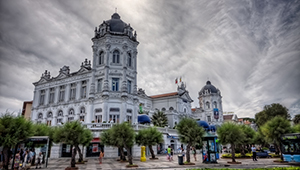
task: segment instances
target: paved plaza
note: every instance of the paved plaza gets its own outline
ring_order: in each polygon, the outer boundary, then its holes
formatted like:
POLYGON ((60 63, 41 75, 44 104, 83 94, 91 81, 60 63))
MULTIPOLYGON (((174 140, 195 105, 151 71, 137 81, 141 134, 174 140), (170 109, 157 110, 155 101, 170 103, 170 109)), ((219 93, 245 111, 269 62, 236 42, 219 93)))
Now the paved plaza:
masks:
MULTIPOLYGON (((99 164, 98 158, 87 158, 88 162, 82 165, 75 165, 81 170, 102 170, 111 169, 115 170, 120 169, 143 169, 147 170, 156 169, 174 169, 178 170, 200 168, 244 168, 267 167, 283 167, 298 166, 300 170, 299 164, 277 163, 272 161, 279 159, 269 158, 262 158, 255 162, 250 159, 238 159, 236 160, 243 163, 239 165, 231 165, 226 162, 232 159, 222 159, 218 160, 218 164, 206 164, 202 163, 202 160, 197 160, 195 163, 194 159, 190 159, 197 165, 179 165, 177 156, 174 157, 174 161, 170 162, 167 160, 165 155, 160 156, 156 156, 160 159, 154 160, 149 160, 148 156, 146 162, 141 162, 138 158, 134 158, 133 163, 138 165, 140 167, 134 168, 126 168, 125 165, 129 163, 125 162, 123 163, 115 160, 117 158, 104 158, 103 163, 99 164)), ((64 170, 65 167, 70 166, 70 158, 56 158, 54 159, 49 159, 48 169, 55 170, 64 170)), ((201 159, 200 155, 196 156, 201 159)))

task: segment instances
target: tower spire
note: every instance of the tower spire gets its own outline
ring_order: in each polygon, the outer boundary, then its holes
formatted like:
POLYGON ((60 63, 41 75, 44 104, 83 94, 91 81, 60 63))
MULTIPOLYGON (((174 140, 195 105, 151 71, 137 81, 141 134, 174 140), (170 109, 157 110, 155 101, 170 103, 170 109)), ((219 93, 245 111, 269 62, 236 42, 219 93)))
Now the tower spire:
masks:
POLYGON ((115 8, 115 13, 117 13, 117 8, 115 8))

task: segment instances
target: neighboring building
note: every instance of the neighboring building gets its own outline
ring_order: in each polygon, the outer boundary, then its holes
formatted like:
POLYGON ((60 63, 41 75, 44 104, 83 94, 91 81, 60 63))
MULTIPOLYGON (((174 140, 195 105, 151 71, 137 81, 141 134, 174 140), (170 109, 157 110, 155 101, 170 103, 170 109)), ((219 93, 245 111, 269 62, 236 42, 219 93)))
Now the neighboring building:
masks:
POLYGON ((223 115, 222 102, 222 98, 220 90, 218 89, 213 85, 212 85, 210 81, 207 81, 205 86, 200 90, 198 99, 200 107, 198 108, 194 108, 192 109, 193 113, 193 117, 198 120, 203 120, 209 123, 210 124, 217 125, 221 125, 223 122, 223 115))
MULTIPOLYGON (((106 157, 117 157, 118 153, 118 149, 111 147, 106 147, 100 144, 99 134, 104 130, 111 127, 111 123, 115 123, 130 122, 136 131, 140 128, 146 128, 137 123, 139 106, 143 107, 143 111, 148 112, 150 116, 158 109, 164 111, 167 115, 169 119, 169 127, 172 128, 178 123, 182 115, 191 115, 191 99, 185 85, 183 83, 178 87, 177 92, 161 95, 147 96, 144 90, 137 88, 137 48, 138 44, 136 31, 134 33, 132 27, 121 20, 119 14, 114 13, 110 20, 105 21, 96 28, 94 37, 92 39, 93 44, 92 49, 93 51, 92 62, 85 59, 78 70, 74 72, 70 72, 69 66, 63 66, 56 77, 51 77, 50 72, 46 70, 42 75, 39 81, 34 83, 34 96, 32 106, 31 121, 38 123, 45 123, 52 127, 70 121, 79 120, 92 130, 94 135, 94 139, 84 152, 84 156, 97 156, 99 149, 94 154, 94 147, 105 148, 106 157)), ((181 144, 178 140, 178 136, 176 130, 167 128, 158 128, 164 135, 165 143, 159 146, 164 148, 171 143, 176 149, 181 144)), ((70 146, 62 144, 53 146, 51 152, 51 157, 59 157, 70 156, 70 146)), ((140 156, 140 148, 136 146, 132 150, 134 156, 140 156)))
POLYGON ((237 115, 233 113, 234 114, 224 114, 223 116, 224 120, 222 121, 227 122, 234 122, 238 123, 238 119, 237 115))
POLYGON ((23 102, 22 115, 23 117, 29 120, 31 120, 31 115, 32 105, 33 101, 25 101, 23 102))

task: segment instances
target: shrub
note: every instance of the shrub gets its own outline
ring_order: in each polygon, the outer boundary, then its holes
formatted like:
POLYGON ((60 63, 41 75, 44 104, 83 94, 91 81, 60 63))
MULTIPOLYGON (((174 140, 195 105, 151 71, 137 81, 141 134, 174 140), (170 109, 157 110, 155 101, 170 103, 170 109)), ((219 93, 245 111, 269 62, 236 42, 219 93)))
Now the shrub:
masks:
POLYGON ((273 158, 279 158, 280 156, 280 155, 273 153, 268 154, 273 158))
POLYGON ((269 148, 265 147, 264 147, 260 150, 266 151, 264 150, 269 150, 269 148))
POLYGON ((245 157, 250 157, 250 158, 254 155, 251 153, 247 153, 246 152, 245 157))

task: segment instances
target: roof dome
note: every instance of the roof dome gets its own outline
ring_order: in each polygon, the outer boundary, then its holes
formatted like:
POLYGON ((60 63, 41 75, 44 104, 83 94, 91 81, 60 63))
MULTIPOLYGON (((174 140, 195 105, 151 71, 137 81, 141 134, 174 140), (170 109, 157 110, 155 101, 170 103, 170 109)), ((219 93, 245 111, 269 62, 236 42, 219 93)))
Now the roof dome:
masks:
POLYGON ((207 81, 205 86, 200 90, 199 94, 204 93, 205 90, 207 90, 211 93, 217 93, 218 91, 218 89, 214 86, 212 85, 210 81, 207 81))
POLYGON ((121 18, 119 14, 118 13, 114 13, 111 17, 111 19, 106 21, 108 23, 110 27, 110 31, 115 32, 119 32, 123 33, 124 32, 124 28, 125 28, 127 24, 120 19, 121 18))

